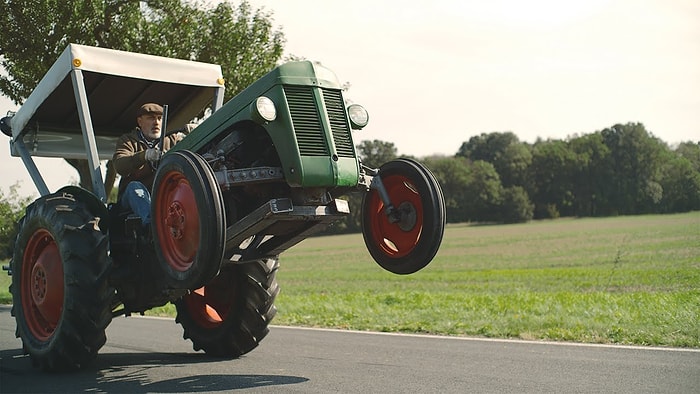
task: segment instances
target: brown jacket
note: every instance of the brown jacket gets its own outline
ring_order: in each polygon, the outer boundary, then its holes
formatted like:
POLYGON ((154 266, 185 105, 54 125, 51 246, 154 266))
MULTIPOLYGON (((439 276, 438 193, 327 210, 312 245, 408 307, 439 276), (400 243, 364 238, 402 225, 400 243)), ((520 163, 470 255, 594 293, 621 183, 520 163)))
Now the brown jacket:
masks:
MULTIPOLYGON (((112 160, 115 170, 121 177, 119 185, 119 196, 121 196, 128 183, 132 181, 141 181, 152 193, 152 188, 155 176, 155 169, 147 161, 145 157, 145 152, 148 146, 143 140, 139 138, 139 129, 135 128, 134 130, 121 136, 117 143, 114 155, 112 160)), ((175 133, 164 139, 163 148, 164 152, 169 150, 177 142, 175 133)))

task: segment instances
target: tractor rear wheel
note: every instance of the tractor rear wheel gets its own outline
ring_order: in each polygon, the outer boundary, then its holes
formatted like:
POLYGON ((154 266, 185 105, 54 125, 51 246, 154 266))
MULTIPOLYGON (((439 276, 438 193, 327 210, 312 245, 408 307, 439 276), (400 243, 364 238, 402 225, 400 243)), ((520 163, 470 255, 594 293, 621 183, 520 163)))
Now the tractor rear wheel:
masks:
POLYGON ((363 237, 370 254, 379 265, 390 272, 398 274, 411 274, 423 268, 433 259, 442 241, 446 219, 444 197, 440 185, 430 170, 420 163, 409 159, 396 159, 381 166, 378 174, 396 211, 394 216, 387 215, 384 203, 376 190, 372 189, 363 197, 362 223, 363 237))
POLYGON ((25 216, 20 220, 20 227, 11 264, 12 282, 10 289, 13 299, 12 313, 17 323, 16 335, 21 338, 24 351, 29 354, 34 365, 49 371, 78 369, 90 364, 106 341, 105 330, 112 318, 110 301, 114 291, 108 284, 108 238, 99 228, 99 218, 90 213, 88 204, 67 193, 56 193, 41 198, 27 207, 25 216))
POLYGON ((194 291, 175 302, 177 313, 176 321, 182 325, 184 330, 183 339, 192 339, 194 351, 203 350, 209 355, 220 357, 235 358, 252 351, 269 332, 268 326, 276 314, 275 299, 280 290, 275 277, 279 266, 277 258, 267 258, 253 262, 227 265, 221 271, 212 281, 203 287, 194 291))

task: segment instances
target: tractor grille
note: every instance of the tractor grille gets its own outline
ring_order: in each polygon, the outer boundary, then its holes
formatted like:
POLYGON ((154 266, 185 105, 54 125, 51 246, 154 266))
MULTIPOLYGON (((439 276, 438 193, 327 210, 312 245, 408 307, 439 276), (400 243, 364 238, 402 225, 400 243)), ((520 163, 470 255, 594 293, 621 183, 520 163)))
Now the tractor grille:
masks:
POLYGON ((307 87, 285 86, 284 89, 292 119, 293 124, 299 147, 301 156, 325 156, 329 155, 329 150, 323 136, 322 128, 319 116, 314 99, 312 89, 307 87))
POLYGON ((327 110, 333 136, 334 143, 339 157, 354 157, 354 152, 346 115, 343 99, 340 91, 323 89, 324 102, 327 110))
MULTIPOLYGON (((329 156, 329 149, 324 138, 323 128, 315 101, 312 87, 296 86, 285 86, 284 90, 287 100, 301 156, 329 156)), ((330 123, 334 142, 339 157, 355 157, 341 93, 337 90, 322 89, 323 97, 330 123)))

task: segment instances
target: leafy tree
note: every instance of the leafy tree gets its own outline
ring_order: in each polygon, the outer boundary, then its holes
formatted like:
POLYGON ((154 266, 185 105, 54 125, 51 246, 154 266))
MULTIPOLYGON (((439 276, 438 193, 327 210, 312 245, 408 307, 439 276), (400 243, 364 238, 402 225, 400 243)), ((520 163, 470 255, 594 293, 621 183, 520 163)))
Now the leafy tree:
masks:
MULTIPOLYGON (((69 43, 74 43, 220 64, 226 81, 225 99, 230 98, 275 66, 283 51, 284 37, 281 30, 272 29, 271 14, 261 9, 253 10, 247 1, 241 1, 237 7, 231 1, 223 1, 212 7, 200 2, 181 0, 149 0, 143 1, 123 0, 66 1, 44 0, 4 0, 0 5, 0 63, 8 74, 0 77, 0 92, 18 104, 23 102, 69 43)), ((80 173, 81 185, 89 184, 89 172, 84 161, 69 161, 80 173)), ((108 164, 107 187, 109 196, 115 175, 112 166, 108 164)))
POLYGON ((693 164, 687 157, 681 155, 676 152, 668 151, 665 156, 660 172, 659 183, 663 191, 663 195, 661 201, 661 212, 667 213, 676 212, 684 212, 700 209, 700 172, 694 169, 693 164))
POLYGON ((8 196, 0 189, 0 260, 11 258, 13 253, 14 243, 17 233, 17 224, 24 213, 24 209, 32 199, 27 197, 23 198, 17 193, 18 183, 10 187, 8 196))
POLYGON ((688 160, 692 167, 695 172, 700 172, 700 142, 685 142, 680 144, 675 150, 676 154, 688 160))
POLYGON ((503 200, 501 210, 502 222, 507 223, 521 223, 526 222, 532 219, 534 214, 534 205, 530 200, 528 195, 524 188, 520 186, 513 186, 504 189, 503 194, 503 200))
POLYGON ((363 141, 359 144, 356 147, 358 154, 364 165, 373 168, 378 168, 383 164, 397 158, 397 149, 393 143, 379 140, 374 140, 372 141, 363 141))
POLYGON ((498 174, 492 164, 481 160, 472 163, 470 170, 470 175, 469 182, 465 191, 465 197, 464 202, 469 220, 487 222, 497 222, 501 220, 501 214, 499 209, 502 203, 502 199, 503 187, 498 174))
POLYGON ((562 215, 571 215, 573 211, 573 173, 576 163, 576 156, 570 149, 567 143, 560 140, 549 140, 545 141, 538 141, 533 147, 531 171, 532 182, 531 197, 535 204, 535 218, 552 218, 562 215))
POLYGON ((575 155, 573 167, 573 178, 574 214, 578 216, 598 216, 608 203, 604 191, 606 187, 604 179, 611 179, 611 170, 606 165, 611 150, 604 144, 601 133, 594 133, 571 139, 568 146, 575 155))
POLYGON ((529 168, 532 162, 532 156, 531 149, 527 144, 519 142, 513 142, 505 147, 494 163, 494 166, 498 172, 504 187, 519 186, 524 186, 530 184, 529 173, 529 168))
POLYGON ((482 160, 493 164, 497 160, 498 156, 504 152, 509 145, 519 142, 518 138, 513 132, 494 132, 490 133, 483 133, 478 136, 473 136, 466 142, 461 145, 456 155, 465 157, 473 161, 482 160))
POLYGON ((525 185, 529 182, 528 175, 528 168, 531 163, 532 157, 530 149, 528 145, 520 142, 517 136, 511 132, 493 132, 488 134, 482 133, 481 135, 470 138, 468 142, 463 143, 455 156, 464 157, 472 161, 482 160, 492 164, 498 173, 504 187, 509 187, 515 185, 525 185))
POLYGON ((469 220, 466 199, 466 195, 471 179, 470 163, 464 157, 443 157, 441 158, 434 158, 426 160, 425 163, 431 170, 440 184, 444 195, 445 200, 447 221, 453 223, 465 222, 469 220))
POLYGON ((657 180, 662 193, 658 211, 663 213, 682 212, 700 209, 700 142, 683 142, 674 150, 666 149, 661 152, 658 165, 657 180))
POLYGON ((658 181, 659 160, 662 153, 669 148, 659 140, 649 134, 642 123, 628 123, 623 125, 618 124, 601 131, 603 141, 610 151, 606 165, 613 170, 611 178, 606 180, 608 188, 607 192, 613 212, 624 214, 652 213, 661 200, 663 192, 658 181))

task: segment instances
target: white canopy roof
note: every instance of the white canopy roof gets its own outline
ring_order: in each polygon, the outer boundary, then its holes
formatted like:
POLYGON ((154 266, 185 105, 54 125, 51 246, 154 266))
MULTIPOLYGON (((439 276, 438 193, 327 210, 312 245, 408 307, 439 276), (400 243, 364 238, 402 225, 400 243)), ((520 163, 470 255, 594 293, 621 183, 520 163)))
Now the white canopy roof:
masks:
POLYGON ((22 138, 30 154, 34 156, 73 158, 86 158, 78 107, 79 98, 71 76, 72 71, 77 70, 81 72, 100 159, 104 160, 112 157, 117 137, 135 127, 136 110, 145 102, 155 102, 169 107, 168 129, 179 128, 201 113, 214 99, 216 94, 223 95, 223 80, 221 67, 217 65, 74 44, 70 44, 64 51, 10 121, 13 139, 22 138))

